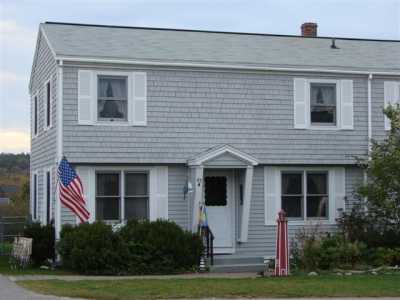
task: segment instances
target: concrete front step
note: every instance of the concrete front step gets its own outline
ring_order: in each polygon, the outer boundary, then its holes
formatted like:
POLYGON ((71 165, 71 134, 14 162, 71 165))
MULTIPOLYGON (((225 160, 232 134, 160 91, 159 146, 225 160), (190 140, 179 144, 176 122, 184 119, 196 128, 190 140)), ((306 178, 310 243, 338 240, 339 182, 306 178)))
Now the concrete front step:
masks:
POLYGON ((231 255, 215 255, 214 260, 214 265, 210 266, 210 272, 220 273, 227 272, 225 273, 234 272, 260 272, 264 270, 264 258, 260 256, 256 257, 239 256, 231 255))
POLYGON ((216 265, 210 266, 210 272, 215 273, 246 273, 250 272, 255 273, 264 271, 264 264, 251 264, 245 263, 247 264, 235 264, 227 265, 229 264, 220 265, 216 265))

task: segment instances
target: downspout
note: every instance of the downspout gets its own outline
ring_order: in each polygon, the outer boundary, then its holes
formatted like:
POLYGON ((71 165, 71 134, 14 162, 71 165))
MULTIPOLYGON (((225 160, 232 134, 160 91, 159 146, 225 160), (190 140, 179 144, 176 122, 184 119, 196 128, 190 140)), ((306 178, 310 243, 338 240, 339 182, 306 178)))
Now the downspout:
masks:
MULTIPOLYGON (((58 77, 57 94, 57 137, 56 144, 57 142, 56 164, 56 168, 58 168, 58 162, 62 159, 63 153, 63 93, 63 60, 59 60, 57 67, 57 79, 58 77)), ((61 223, 61 205, 59 199, 59 186, 57 181, 56 195, 55 204, 55 232, 56 240, 60 239, 61 223)))
MULTIPOLYGON (((368 108, 368 118, 367 116, 368 122, 368 128, 367 139, 368 137, 367 146, 367 150, 368 162, 371 158, 372 138, 372 83, 373 75, 371 72, 368 76, 368 81, 367 90, 368 96, 367 94, 368 108)), ((364 176, 363 181, 364 179, 364 185, 366 185, 368 180, 367 172, 364 169, 364 176)), ((364 203, 366 203, 367 199, 368 198, 364 197, 364 203)))

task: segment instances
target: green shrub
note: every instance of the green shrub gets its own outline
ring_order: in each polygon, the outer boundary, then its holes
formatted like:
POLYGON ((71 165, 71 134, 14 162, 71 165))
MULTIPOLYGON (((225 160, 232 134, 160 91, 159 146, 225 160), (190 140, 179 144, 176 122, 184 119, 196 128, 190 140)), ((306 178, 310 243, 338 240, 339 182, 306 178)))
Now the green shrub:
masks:
POLYGON ((123 274, 127 267, 127 258, 126 247, 118 234, 114 234, 110 226, 100 222, 96 222, 92 224, 84 223, 74 227, 67 225, 63 226, 60 236, 60 240, 57 247, 62 259, 62 263, 66 268, 74 270, 84 274, 105 274, 123 274))
POLYGON ((357 265, 362 263, 363 254, 366 248, 365 244, 358 242, 349 242, 339 233, 327 233, 329 234, 313 235, 302 235, 297 243, 295 243, 292 253, 293 258, 297 267, 304 270, 327 270, 335 268, 353 268, 357 265))
POLYGON ((188 270, 198 265, 200 256, 203 250, 202 240, 192 233, 183 230, 176 224, 170 221, 158 220, 154 222, 146 221, 140 221, 130 220, 126 226, 121 229, 120 233, 124 241, 127 243, 131 257, 129 268, 129 272, 135 274, 142 274, 171 273, 188 270))
POLYGON ((42 225, 38 222, 34 222, 26 225, 24 229, 24 236, 33 239, 32 246, 32 254, 31 258, 34 265, 40 265, 44 263, 49 259, 53 260, 55 257, 55 232, 53 224, 46 225, 42 225))
POLYGON ((203 248, 201 239, 196 235, 183 230, 173 222, 159 220, 154 222, 144 221, 131 221, 117 232, 113 232, 111 226, 99 222, 82 224, 78 226, 63 226, 58 249, 65 267, 85 274, 163 274, 180 272, 189 270, 198 264, 203 248))

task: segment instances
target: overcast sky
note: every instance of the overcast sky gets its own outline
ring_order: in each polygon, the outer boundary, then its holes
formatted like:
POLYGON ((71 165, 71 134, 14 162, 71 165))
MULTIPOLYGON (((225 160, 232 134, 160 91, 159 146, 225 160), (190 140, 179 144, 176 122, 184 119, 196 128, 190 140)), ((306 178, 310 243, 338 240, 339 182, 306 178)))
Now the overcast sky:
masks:
POLYGON ((318 35, 331 36, 385 39, 400 39, 400 0, 266 0, 262 1, 214 0, 89 0, 48 1, 32 0, 0 0, 0 152, 12 152, 29 151, 30 126, 28 85, 39 22, 51 21, 138 26, 196 29, 287 34, 299 34, 301 22, 310 21, 318 22, 318 35))

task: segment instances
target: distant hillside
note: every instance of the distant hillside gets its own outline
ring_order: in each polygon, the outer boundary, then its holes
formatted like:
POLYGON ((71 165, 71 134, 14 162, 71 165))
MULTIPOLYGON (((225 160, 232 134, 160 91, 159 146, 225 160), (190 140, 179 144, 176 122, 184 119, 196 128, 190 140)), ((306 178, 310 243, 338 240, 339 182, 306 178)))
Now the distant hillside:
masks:
POLYGON ((22 153, 18 154, 4 153, 0 153, 0 174, 10 173, 15 174, 25 174, 29 173, 30 158, 29 154, 22 153))

